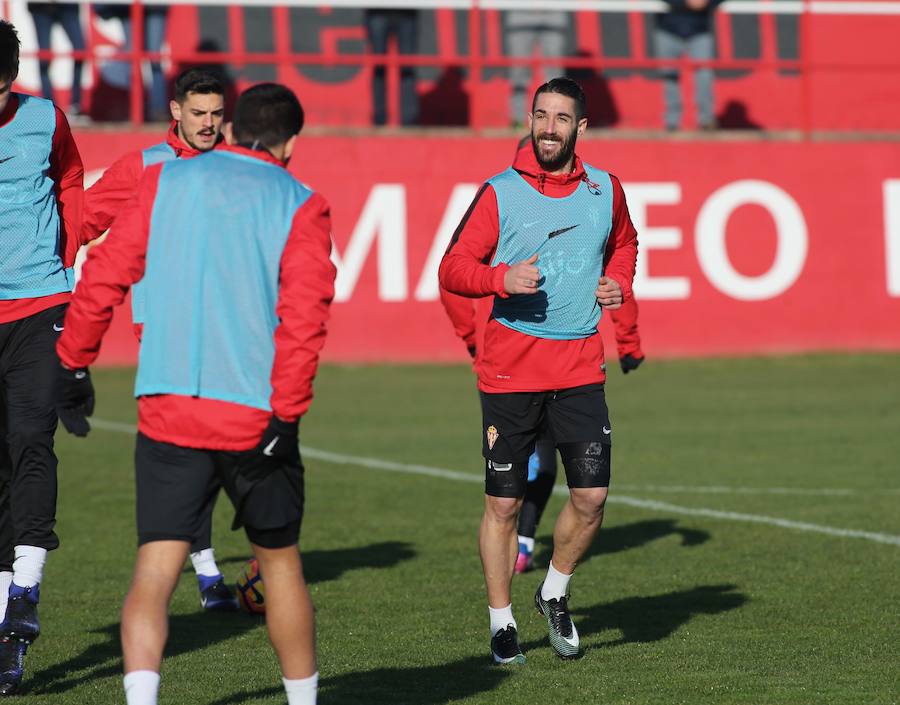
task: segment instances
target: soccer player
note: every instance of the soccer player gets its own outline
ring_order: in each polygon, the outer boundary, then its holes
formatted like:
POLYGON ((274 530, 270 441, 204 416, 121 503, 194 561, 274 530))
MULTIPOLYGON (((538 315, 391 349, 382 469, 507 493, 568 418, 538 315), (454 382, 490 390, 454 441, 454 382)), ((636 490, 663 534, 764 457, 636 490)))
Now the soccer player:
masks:
POLYGON ((133 580, 123 607, 121 631, 125 670, 124 685, 128 705, 156 705, 167 626, 167 607, 210 495, 222 484, 236 509, 234 528, 244 526, 266 583, 266 617, 270 639, 279 659, 289 705, 314 704, 317 690, 313 611, 297 547, 303 508, 303 471, 298 447, 299 419, 308 409, 334 287, 335 268, 331 261, 330 212, 326 202, 285 170, 303 123, 303 111, 295 95, 282 85, 260 84, 243 93, 235 106, 233 132, 226 131, 227 146, 191 160, 173 160, 147 168, 131 206, 115 222, 110 237, 90 254, 66 319, 66 328, 56 347, 62 362, 58 405, 74 415, 88 415, 93 406, 93 390, 87 368, 94 360, 114 310, 134 283, 143 279, 146 307, 136 384, 139 418, 135 458, 136 472, 138 550, 133 580))
POLYGON ((18 72, 20 43, 14 25, 0 19, 0 243, 0 616, 0 695, 15 693, 21 681, 26 650, 40 633, 37 608, 46 554, 60 543, 54 530, 57 492, 57 459, 53 450, 57 416, 54 406, 57 362, 54 349, 74 281, 73 265, 79 244, 83 197, 83 166, 64 114, 50 101, 11 91, 18 72))
MULTIPOLYGON (((221 142, 221 131, 224 115, 224 86, 217 76, 203 69, 191 68, 179 74, 174 83, 174 99, 169 103, 173 122, 164 141, 140 151, 128 153, 112 164, 103 175, 85 194, 85 205, 83 239, 88 242, 99 237, 113 224, 115 218, 135 195, 144 170, 151 165, 176 159, 187 159, 212 150, 221 142)), ((225 581, 216 563, 211 537, 213 512, 218 493, 211 493, 197 537, 193 542, 190 557, 197 576, 202 606, 208 610, 238 609, 237 599, 225 581)), ((132 318, 136 334, 140 340, 143 321, 143 289, 139 282, 132 288, 132 318)))
MULTIPOLYGON (((555 445, 552 439, 544 432, 538 435, 534 451, 528 459, 528 482, 524 499, 518 518, 518 553, 513 572, 520 574, 533 569, 534 542, 538 525, 552 493, 558 471, 555 445)), ((473 300, 441 290, 441 301, 458 335, 466 345, 477 367, 478 339, 483 343, 483 329, 490 313, 492 298, 479 299, 473 306, 473 300)), ((637 369, 645 359, 641 346, 637 322, 638 308, 636 300, 632 298, 626 301, 621 308, 610 312, 614 328, 620 366, 625 375, 637 369)), ((529 138, 527 149, 531 149, 529 138)))
POLYGON ((597 328, 603 309, 618 309, 631 295, 638 241, 619 180, 584 162, 575 153, 576 141, 586 128, 585 96, 577 82, 557 77, 537 89, 528 118, 533 150, 520 152, 513 166, 485 182, 457 229, 438 270, 442 289, 467 297, 494 296, 477 370, 483 417, 483 453, 486 463, 485 506, 480 533, 480 549, 489 605, 492 656, 496 663, 524 663, 510 598, 510 586, 517 554, 516 521, 527 483, 527 464, 541 425, 546 422, 562 457, 571 494, 555 525, 553 557, 546 576, 534 595, 537 609, 546 617, 551 645, 563 659, 577 655, 580 642, 568 608, 569 579, 600 526, 609 485, 612 430, 605 401, 602 344, 597 328))

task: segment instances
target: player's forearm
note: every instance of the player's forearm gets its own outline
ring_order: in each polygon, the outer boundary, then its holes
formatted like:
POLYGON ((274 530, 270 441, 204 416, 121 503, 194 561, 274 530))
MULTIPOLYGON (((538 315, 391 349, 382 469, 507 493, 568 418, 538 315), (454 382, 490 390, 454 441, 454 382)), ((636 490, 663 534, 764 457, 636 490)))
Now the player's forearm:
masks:
POLYGON ((279 293, 276 313, 280 322, 274 334, 275 350, 271 379, 272 388, 271 405, 274 413, 282 419, 294 421, 307 411, 312 399, 312 383, 316 373, 320 354, 326 339, 326 327, 334 294, 335 266, 331 260, 330 215, 328 205, 319 195, 314 195, 295 216, 291 232, 282 257, 279 293))

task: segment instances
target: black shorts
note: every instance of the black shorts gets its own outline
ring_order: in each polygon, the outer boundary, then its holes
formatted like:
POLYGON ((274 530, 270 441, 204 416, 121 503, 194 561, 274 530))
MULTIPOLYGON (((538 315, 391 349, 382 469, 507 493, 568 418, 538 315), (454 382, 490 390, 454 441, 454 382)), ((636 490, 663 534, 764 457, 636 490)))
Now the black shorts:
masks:
POLYGON ((527 464, 540 434, 548 433, 561 453, 569 488, 608 487, 610 478, 612 428, 610 423, 603 384, 592 384, 555 391, 504 393, 480 393, 483 417, 483 455, 486 461, 486 494, 502 497, 524 497, 527 480, 527 464))
POLYGON ((135 455, 138 544, 161 540, 180 540, 193 542, 202 530, 204 509, 222 484, 236 509, 234 528, 244 525, 249 541, 267 548, 281 548, 297 543, 303 512, 304 496, 303 467, 300 461, 277 464, 264 478, 252 483, 246 482, 240 471, 255 451, 239 452, 187 448, 155 440, 138 433, 135 455))

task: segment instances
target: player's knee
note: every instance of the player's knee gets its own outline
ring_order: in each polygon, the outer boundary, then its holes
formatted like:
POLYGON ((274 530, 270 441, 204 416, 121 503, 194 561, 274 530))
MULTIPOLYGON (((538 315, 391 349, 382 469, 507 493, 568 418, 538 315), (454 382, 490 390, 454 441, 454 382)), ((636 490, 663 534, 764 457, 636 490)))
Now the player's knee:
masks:
POLYGON ((516 521, 522 501, 520 498, 508 497, 499 497, 487 495, 486 497, 485 510, 486 514, 491 520, 502 523, 508 523, 516 521))
POLYGON ((595 488, 574 488, 570 490, 570 499, 573 507, 578 514, 582 516, 585 520, 592 521, 602 518, 604 508, 608 493, 608 488, 604 487, 599 487, 595 488))

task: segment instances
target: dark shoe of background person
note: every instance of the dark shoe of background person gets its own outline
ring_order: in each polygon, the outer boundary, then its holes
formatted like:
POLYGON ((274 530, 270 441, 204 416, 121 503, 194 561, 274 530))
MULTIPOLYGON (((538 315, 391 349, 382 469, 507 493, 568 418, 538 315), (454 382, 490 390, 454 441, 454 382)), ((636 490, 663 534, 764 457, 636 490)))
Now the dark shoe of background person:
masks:
POLYGON ((22 680, 24 671, 24 659, 27 649, 27 644, 21 640, 2 637, 0 641, 0 696, 12 695, 17 692, 22 680))
POLYGON ((221 574, 217 576, 198 576, 201 604, 205 610, 214 611, 233 611, 239 609, 238 599, 225 582, 224 578, 221 574))
POLYGON ((9 592, 9 598, 5 618, 0 626, 0 635, 30 643, 37 639, 40 633, 37 607, 39 600, 39 586, 29 587, 21 587, 12 582, 9 592))

